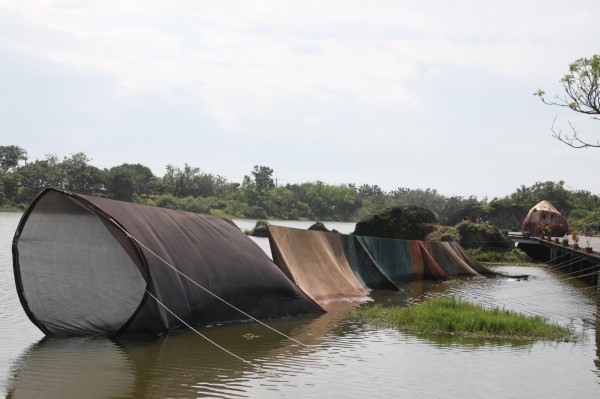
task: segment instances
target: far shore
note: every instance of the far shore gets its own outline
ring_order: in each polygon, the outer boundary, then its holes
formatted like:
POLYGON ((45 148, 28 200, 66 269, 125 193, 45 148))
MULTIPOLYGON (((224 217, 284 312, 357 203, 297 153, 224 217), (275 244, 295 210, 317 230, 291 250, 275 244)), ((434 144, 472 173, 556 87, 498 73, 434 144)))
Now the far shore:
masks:
POLYGON ((0 212, 23 212, 23 210, 15 207, 12 207, 8 208, 0 208, 0 212))

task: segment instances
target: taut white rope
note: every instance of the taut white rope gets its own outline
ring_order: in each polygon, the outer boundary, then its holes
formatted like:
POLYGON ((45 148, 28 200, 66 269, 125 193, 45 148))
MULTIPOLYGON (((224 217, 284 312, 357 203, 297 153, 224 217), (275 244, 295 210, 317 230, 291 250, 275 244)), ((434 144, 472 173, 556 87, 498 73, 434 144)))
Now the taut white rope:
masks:
MULTIPOLYGON (((126 235, 137 243, 158 259, 177 273, 201 289, 215 298, 256 322, 276 333, 312 351, 318 350, 293 338, 264 323, 225 300, 195 281, 191 278, 180 271, 174 266, 161 257, 126 231, 122 229, 126 235)), ((357 367, 352 366, 348 364, 343 365, 370 376, 387 382, 394 385, 434 399, 442 399, 442 398, 417 389, 412 387, 401 384, 395 381, 382 376, 357 367)), ((149 295, 171 314, 193 331, 212 344, 247 364, 254 366, 252 363, 244 359, 214 342, 184 321, 173 312, 165 305, 161 302, 156 297, 146 290, 149 295)))
POLYGON ((141 246, 166 265, 172 269, 177 273, 210 295, 232 308, 239 312, 245 316, 271 330, 280 335, 297 343, 298 344, 307 348, 311 348, 310 347, 295 339, 279 331, 257 319, 251 315, 235 306, 195 281, 184 273, 179 270, 161 257, 149 248, 127 232, 125 232, 130 238, 136 242, 141 246))
POLYGON ((220 349, 243 362, 248 364, 253 367, 258 367, 246 360, 237 355, 218 344, 217 343, 195 329, 178 316, 165 305, 157 298, 146 289, 146 293, 155 300, 155 301, 172 315, 194 332, 199 335, 206 340, 220 349))

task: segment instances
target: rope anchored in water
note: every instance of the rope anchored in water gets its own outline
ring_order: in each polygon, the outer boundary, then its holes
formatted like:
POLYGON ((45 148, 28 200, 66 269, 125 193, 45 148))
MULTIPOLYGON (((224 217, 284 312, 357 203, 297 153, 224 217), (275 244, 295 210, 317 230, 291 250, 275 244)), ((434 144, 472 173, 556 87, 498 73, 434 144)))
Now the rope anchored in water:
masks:
MULTIPOLYGON (((235 306, 192 279, 153 251, 128 232, 123 229, 121 229, 130 239, 134 241, 167 266, 199 288, 228 306, 254 321, 274 332, 314 352, 319 350, 311 346, 305 344, 283 333, 259 320, 251 315, 235 306)), ((246 360, 223 347, 207 337, 191 326, 178 316, 157 298, 146 289, 149 296, 153 298, 158 304, 175 317, 186 326, 213 345, 241 361, 254 367, 261 368, 246 360)), ((443 399, 440 397, 400 383, 369 371, 345 363, 344 366, 399 387, 433 399, 443 399)), ((329 355, 325 355, 327 360, 333 362, 329 355)))
POLYGON ((178 316, 157 298, 146 289, 146 293, 151 297, 162 307, 181 322, 190 329, 210 343, 227 353, 241 361, 255 368, 255 365, 232 352, 228 350, 195 329, 193 327, 178 316))
POLYGON ((232 304, 227 301, 200 284, 184 273, 179 270, 134 237, 126 231, 126 233, 129 237, 170 268, 193 284, 218 300, 252 320, 260 324, 278 334, 284 337, 293 341, 298 344, 308 348, 310 347, 297 340, 279 331, 268 325, 232 304))

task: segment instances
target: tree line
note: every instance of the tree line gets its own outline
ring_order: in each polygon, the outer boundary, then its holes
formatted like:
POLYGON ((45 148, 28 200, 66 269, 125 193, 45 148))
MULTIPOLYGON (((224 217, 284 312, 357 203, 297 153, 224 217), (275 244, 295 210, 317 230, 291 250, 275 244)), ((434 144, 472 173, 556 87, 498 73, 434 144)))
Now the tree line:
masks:
POLYGON ((564 182, 539 182, 529 187, 522 186, 507 197, 479 200, 474 196, 445 196, 432 189, 420 189, 400 188, 386 193, 378 185, 329 184, 319 181, 281 186, 275 185, 272 168, 257 164, 241 183, 232 182, 221 176, 202 172, 200 168, 185 164, 182 168, 167 164, 164 176, 156 176, 146 165, 126 163, 102 170, 90 164, 91 159, 82 152, 60 158, 55 155, 48 155, 42 160, 29 160, 25 149, 17 146, 0 146, 0 209, 24 209, 43 188, 51 187, 119 200, 213 215, 255 219, 316 220, 356 221, 395 205, 416 205, 433 211, 443 224, 454 225, 466 216, 474 220, 479 217, 501 228, 519 228, 529 209, 541 200, 550 200, 563 214, 574 228, 583 228, 600 222, 600 197, 586 191, 566 189, 564 182))

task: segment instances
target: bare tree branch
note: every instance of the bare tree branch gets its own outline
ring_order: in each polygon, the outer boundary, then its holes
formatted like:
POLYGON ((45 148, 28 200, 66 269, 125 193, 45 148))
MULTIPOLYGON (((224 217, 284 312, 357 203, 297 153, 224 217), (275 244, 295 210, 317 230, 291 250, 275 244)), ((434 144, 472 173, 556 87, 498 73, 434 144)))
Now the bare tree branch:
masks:
POLYGON ((560 130, 557 132, 555 129, 556 116, 551 127, 552 135, 554 138, 573 148, 600 148, 600 140, 595 144, 588 143, 579 138, 577 134, 577 131, 573 125, 569 121, 569 125, 572 131, 572 135, 569 136, 568 134, 563 135, 562 131, 560 130))
MULTIPOLYGON (((590 115, 592 119, 600 120, 600 97, 600 55, 594 55, 590 58, 581 58, 570 64, 568 73, 562 77, 561 81, 565 94, 562 96, 555 96, 555 100, 546 100, 544 91, 539 90, 533 94, 539 97, 544 104, 564 107, 581 114, 590 115)), ((556 131, 555 127, 556 117, 551 127, 552 136, 563 143, 568 145, 573 148, 600 148, 600 141, 596 141, 596 143, 588 142, 580 138, 576 129, 569 120, 569 125, 571 129, 571 133, 563 134, 562 131, 556 131)))

